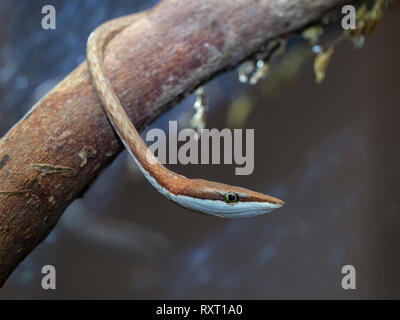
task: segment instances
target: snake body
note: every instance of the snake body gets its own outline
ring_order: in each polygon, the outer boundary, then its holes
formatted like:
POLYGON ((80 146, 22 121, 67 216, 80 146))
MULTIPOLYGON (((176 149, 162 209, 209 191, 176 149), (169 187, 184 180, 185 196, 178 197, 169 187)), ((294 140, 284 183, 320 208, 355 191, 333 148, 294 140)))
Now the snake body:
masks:
POLYGON ((107 45, 113 37, 139 19, 142 14, 134 14, 109 21, 95 29, 89 37, 87 45, 87 64, 94 88, 108 118, 129 153, 149 182, 165 197, 179 205, 194 211, 221 217, 244 217, 257 215, 269 212, 282 206, 284 202, 276 198, 244 188, 201 179, 189 179, 168 169, 161 164, 148 149, 146 145, 128 116, 105 73, 104 62, 104 52, 107 45))

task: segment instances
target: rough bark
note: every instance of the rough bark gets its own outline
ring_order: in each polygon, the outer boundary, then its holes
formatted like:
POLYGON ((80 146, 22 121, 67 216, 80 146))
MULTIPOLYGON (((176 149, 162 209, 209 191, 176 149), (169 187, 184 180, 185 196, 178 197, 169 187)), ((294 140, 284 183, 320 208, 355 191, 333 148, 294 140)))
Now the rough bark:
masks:
MULTIPOLYGON (((142 14, 138 21, 113 39, 106 50, 106 63, 108 75, 131 119, 139 129, 155 119, 183 96, 214 75, 234 66, 257 51, 266 41, 293 32, 322 17, 325 12, 345 2, 341 0, 205 0, 182 1, 178 0, 164 0, 160 5, 142 14)), ((115 158, 122 148, 98 101, 90 82, 85 62, 63 80, 60 84, 35 105, 31 111, 0 140, 0 287, 17 266, 50 232, 67 206, 84 192, 101 171, 115 158)))

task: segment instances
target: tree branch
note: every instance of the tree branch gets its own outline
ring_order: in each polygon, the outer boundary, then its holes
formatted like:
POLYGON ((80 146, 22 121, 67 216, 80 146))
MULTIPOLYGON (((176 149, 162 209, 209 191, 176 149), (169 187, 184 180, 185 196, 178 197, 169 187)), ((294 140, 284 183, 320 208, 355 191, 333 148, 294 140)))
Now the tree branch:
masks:
MULTIPOLYGON (((189 1, 165 0, 160 5, 140 15, 138 21, 113 39, 107 48, 105 61, 108 75, 131 119, 139 129, 155 119, 182 97, 210 78, 251 56, 267 41, 300 29, 308 24, 321 18, 325 12, 345 2, 344 0, 254 0, 193 0, 189 1)), ((32 110, 0 140, 0 287, 16 267, 51 231, 67 206, 84 192, 101 171, 115 158, 122 148, 99 103, 90 81, 85 62, 69 75, 55 88, 34 106, 32 110)))

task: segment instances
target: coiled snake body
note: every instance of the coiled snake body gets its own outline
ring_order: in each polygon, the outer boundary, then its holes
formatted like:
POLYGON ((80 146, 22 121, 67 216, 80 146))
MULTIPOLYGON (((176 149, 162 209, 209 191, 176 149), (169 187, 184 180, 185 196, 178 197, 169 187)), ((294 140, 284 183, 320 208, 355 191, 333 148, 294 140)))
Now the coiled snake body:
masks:
POLYGON ((87 45, 87 56, 88 68, 91 75, 93 85, 106 113, 109 120, 128 151, 149 182, 165 197, 181 206, 197 212, 228 218, 252 216, 267 213, 282 206, 283 201, 267 195, 243 188, 201 179, 189 179, 166 168, 159 162, 149 150, 131 121, 115 93, 108 78, 106 77, 103 60, 105 47, 114 36, 137 20, 139 15, 135 14, 112 20, 100 26, 90 35, 87 45))

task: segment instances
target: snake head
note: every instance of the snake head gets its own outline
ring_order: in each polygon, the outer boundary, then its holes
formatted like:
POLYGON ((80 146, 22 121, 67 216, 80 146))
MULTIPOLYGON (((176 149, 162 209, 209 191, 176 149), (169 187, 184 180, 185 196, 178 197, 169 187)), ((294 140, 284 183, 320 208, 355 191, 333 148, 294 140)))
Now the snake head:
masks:
POLYGON ((259 215, 271 212, 283 206, 284 202, 280 199, 244 188, 198 179, 193 179, 180 193, 175 199, 171 199, 180 205, 193 211, 226 218, 247 217, 259 215))

